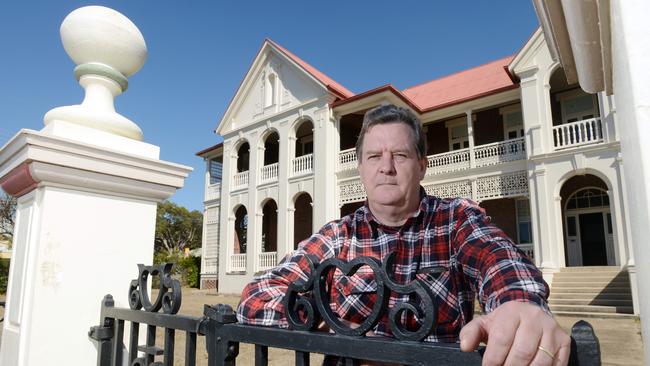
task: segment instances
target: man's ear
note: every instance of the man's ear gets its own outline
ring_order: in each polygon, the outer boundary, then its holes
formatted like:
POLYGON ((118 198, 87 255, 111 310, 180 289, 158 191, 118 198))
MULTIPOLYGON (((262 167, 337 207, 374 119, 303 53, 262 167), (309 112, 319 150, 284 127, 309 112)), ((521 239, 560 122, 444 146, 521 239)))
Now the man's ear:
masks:
POLYGON ((419 160, 420 174, 420 180, 423 180, 426 173, 428 161, 428 160, 426 157, 419 160))

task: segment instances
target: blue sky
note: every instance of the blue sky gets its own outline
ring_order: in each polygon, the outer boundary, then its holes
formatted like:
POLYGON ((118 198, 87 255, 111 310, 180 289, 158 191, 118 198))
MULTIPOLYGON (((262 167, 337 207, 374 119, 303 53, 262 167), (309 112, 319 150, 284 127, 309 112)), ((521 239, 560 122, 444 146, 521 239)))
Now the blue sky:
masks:
POLYGON ((84 5, 104 5, 123 13, 139 27, 147 43, 149 54, 143 69, 130 78, 129 89, 116 100, 116 110, 137 123, 144 132, 145 141, 161 147, 161 159, 194 167, 185 185, 170 200, 192 209, 202 209, 204 163, 194 153, 222 141, 213 132, 264 39, 269 37, 356 93, 389 83, 401 89, 515 53, 519 50, 538 25, 531 1, 522 0, 476 1, 423 1, 419 0, 385 1, 175 1, 153 0, 103 1, 0 1, 0 146, 22 128, 41 130, 43 115, 53 107, 80 103, 84 92, 73 77, 74 65, 62 48, 58 27, 69 12, 84 5))

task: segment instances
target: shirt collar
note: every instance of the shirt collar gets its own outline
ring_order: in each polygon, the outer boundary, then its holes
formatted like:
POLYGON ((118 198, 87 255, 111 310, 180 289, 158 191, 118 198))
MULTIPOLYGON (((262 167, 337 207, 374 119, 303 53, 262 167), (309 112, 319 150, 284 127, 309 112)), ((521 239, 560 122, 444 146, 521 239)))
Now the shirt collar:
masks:
MULTIPOLYGON (((428 211, 429 207, 429 202, 428 197, 424 188, 420 185, 420 202, 418 210, 413 213, 401 227, 406 227, 415 219, 421 219, 425 216, 428 211)), ((383 224, 376 219, 369 208, 368 198, 364 201, 364 205, 359 208, 361 214, 364 221, 369 224, 386 227, 387 226, 383 224)))

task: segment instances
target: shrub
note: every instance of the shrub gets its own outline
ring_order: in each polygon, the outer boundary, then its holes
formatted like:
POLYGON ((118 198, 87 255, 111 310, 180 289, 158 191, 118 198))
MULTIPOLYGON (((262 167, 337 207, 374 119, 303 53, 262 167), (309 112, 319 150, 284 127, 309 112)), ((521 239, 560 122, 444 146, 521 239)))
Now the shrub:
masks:
MULTIPOLYGON (((172 277, 178 279, 181 283, 181 285, 196 288, 198 288, 200 284, 200 267, 201 259, 200 257, 190 256, 186 258, 180 253, 176 253, 170 254, 164 251, 159 251, 154 254, 154 264, 167 263, 173 263, 172 272, 172 277)), ((151 283, 155 288, 159 287, 157 280, 151 283)))
POLYGON ((0 258, 0 294, 5 294, 7 290, 10 259, 6 258, 0 258))

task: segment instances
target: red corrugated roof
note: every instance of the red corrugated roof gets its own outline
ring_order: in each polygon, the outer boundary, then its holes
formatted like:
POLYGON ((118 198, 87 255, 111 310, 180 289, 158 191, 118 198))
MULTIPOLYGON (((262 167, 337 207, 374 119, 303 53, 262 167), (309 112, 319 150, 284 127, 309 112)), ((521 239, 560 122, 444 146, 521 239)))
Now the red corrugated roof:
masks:
POLYGON ((472 99, 516 87, 517 83, 513 81, 507 70, 508 65, 515 56, 509 56, 504 58, 479 66, 411 87, 403 90, 403 94, 419 107, 423 111, 430 110, 472 99))
POLYGON ((298 57, 286 49, 270 39, 265 39, 271 44, 282 52, 288 57, 298 64, 314 77, 330 89, 344 98, 348 98, 355 95, 349 90, 326 75, 321 72, 298 57))

